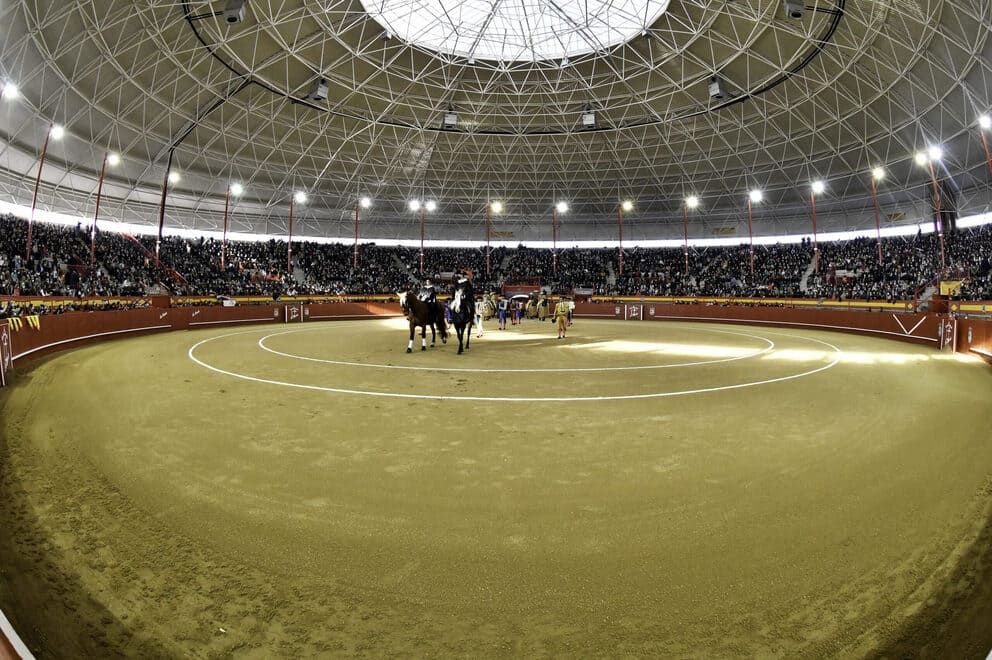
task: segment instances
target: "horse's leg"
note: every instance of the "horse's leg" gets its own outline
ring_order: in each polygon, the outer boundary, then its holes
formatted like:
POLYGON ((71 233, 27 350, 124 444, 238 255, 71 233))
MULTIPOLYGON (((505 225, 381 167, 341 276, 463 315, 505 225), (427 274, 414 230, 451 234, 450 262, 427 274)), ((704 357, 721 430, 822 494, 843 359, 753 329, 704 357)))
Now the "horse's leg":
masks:
POLYGON ((426 345, 426 324, 425 326, 421 326, 422 351, 426 351, 427 350, 426 345))
POLYGON ((412 350, 413 341, 415 333, 415 326, 412 320, 409 327, 409 339, 408 344, 406 352, 411 354, 412 350))
POLYGON ((456 323, 455 327, 459 346, 458 349, 458 354, 463 354, 463 337, 464 327, 456 323))
POLYGON ((467 351, 470 347, 470 342, 473 329, 474 321, 469 321, 466 327, 466 339, 465 348, 467 351))

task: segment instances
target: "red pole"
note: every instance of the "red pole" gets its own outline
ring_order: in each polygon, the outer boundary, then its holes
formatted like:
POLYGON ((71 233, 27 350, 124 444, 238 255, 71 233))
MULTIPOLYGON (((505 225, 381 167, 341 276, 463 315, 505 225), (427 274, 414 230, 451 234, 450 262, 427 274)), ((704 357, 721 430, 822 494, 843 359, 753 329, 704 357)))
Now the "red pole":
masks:
POLYGON ((425 221, 425 209, 424 205, 421 205, 420 210, 420 242, 419 265, 419 269, 421 276, 423 276, 424 270, 424 243, 425 221))
POLYGON ((353 266, 353 270, 357 270, 359 249, 358 245, 359 237, 359 227, 360 201, 356 200, 355 207, 355 228, 354 232, 355 234, 354 245, 353 266))
POLYGON ((491 202, 487 199, 486 210, 486 274, 489 275, 491 268, 491 250, 490 246, 491 238, 491 202))
POLYGON ((619 274, 623 275, 624 266, 623 243, 623 224, 624 218, 622 205, 618 207, 618 220, 619 242, 618 254, 619 274))
POLYGON ((945 266, 944 233, 941 204, 941 195, 939 190, 934 166, 931 159, 929 164, 935 200, 936 216, 936 227, 938 232, 939 238, 941 265, 942 270, 945 266))
POLYGON ((50 136, 54 124, 50 124, 49 130, 46 135, 42 150, 34 189, 33 198, 28 228, 26 247, 26 260, 30 260, 33 232, 33 222, 40 185, 40 181, 44 164, 46 159, 50 136))
POLYGON ((754 257, 753 242, 752 219, 752 206, 750 197, 747 202, 748 220, 749 238, 750 248, 749 255, 750 269, 753 276, 754 271, 754 257))
POLYGON ((685 273, 686 277, 688 277, 689 271, 688 248, 687 227, 687 208, 684 203, 683 208, 683 222, 684 244, 685 273))
POLYGON ((97 229, 97 225, 102 193, 102 189, 106 170, 108 154, 105 153, 103 161, 99 180, 95 206, 95 210, 91 232, 90 266, 91 270, 95 265, 95 256, 97 229))
POLYGON ((557 206, 553 208, 553 248, 552 252, 553 262, 553 272, 556 276, 557 270, 557 254, 556 249, 557 227, 557 206))
POLYGON ((814 267, 816 272, 819 273, 819 254, 817 233, 816 214, 815 193, 811 190, 810 195, 812 218, 812 222, 814 245, 814 267))
POLYGON ((992 176, 992 156, 984 130, 980 130, 980 134, 987 163, 990 174, 992 176))
POLYGON ((223 230, 222 247, 220 259, 220 268, 223 273, 226 269, 226 248, 229 218, 230 185, 228 186, 225 198, 224 221, 223 230))
POLYGON ((876 230, 879 264, 883 264, 883 254, 880 235, 880 210, 877 195, 877 184, 874 175, 871 180, 871 187, 873 202, 876 224, 876 230))
POLYGON ((289 214, 288 229, 287 265, 287 278, 292 272, 291 264, 292 252, 292 241, 293 217, 295 202, 295 194, 291 201, 289 214))

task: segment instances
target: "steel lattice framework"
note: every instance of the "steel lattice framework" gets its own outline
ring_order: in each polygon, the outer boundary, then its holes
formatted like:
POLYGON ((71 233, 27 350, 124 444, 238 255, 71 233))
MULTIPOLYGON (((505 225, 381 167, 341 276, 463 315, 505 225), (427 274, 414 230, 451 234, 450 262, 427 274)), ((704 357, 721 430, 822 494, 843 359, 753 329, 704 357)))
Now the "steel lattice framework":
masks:
POLYGON ((49 153, 41 202, 48 209, 91 215, 100 165, 107 150, 123 154, 123 164, 109 172, 104 199, 106 218, 152 223, 169 153, 182 177, 169 194, 168 223, 201 229, 215 229, 228 183, 239 181, 247 191, 235 210, 235 230, 281 232, 293 190, 308 191, 298 234, 349 236, 352 208, 361 194, 375 199, 364 234, 382 237, 412 237, 415 223, 405 204, 411 198, 438 199, 434 234, 481 238, 485 199, 501 199, 507 211, 497 222, 525 236, 547 221, 553 199, 570 200, 566 237, 610 235, 619 198, 637 200, 626 226, 629 238, 674 236, 686 194, 703 199, 692 233, 728 232, 739 224, 747 189, 761 187, 767 200, 756 212, 767 234, 805 217, 809 181, 827 180, 827 196, 817 204, 826 226, 868 226, 870 168, 886 167, 885 206, 889 223, 925 218, 922 201, 929 174, 913 164, 913 153, 933 143, 945 146, 939 172, 959 191, 962 210, 985 210, 991 195, 976 119, 992 105, 992 0, 808 0, 803 19, 787 18, 780 0, 671 0, 656 20, 628 40, 559 59, 486 59, 455 48, 443 53, 392 35, 356 0, 248 0, 245 21, 229 26, 222 17, 223 0, 24 0, 0 4, 0 78, 18 85, 22 98, 0 105, 0 199, 22 203, 30 198, 41 143, 52 121, 66 126, 67 134, 49 153), (327 101, 307 100, 317 77, 327 84, 327 101), (708 89, 715 76, 723 98, 712 98, 708 89), (595 113, 595 126, 583 126, 582 112, 595 113), (457 124, 445 125, 444 113, 457 113, 457 124))

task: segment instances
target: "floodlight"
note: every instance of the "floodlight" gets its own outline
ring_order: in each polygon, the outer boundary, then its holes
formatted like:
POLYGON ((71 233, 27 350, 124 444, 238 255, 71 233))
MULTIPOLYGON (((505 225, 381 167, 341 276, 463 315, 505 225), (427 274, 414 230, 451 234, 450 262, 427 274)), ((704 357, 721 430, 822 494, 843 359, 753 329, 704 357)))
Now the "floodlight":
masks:
POLYGON ((232 183, 230 187, 230 193, 236 196, 239 196, 243 194, 244 190, 243 186, 239 183, 232 183))
POLYGON ((686 198, 685 203, 687 208, 691 209, 696 208, 699 204, 699 198, 693 195, 686 198))
POLYGON ((419 211, 421 205, 419 200, 414 199, 409 201, 408 206, 411 211, 419 211))
POLYGON ((3 99, 13 100, 19 98, 20 94, 19 89, 15 84, 11 83, 5 83, 3 87, 2 94, 3 99))
POLYGON ((367 196, 363 196, 359 201, 360 206, 363 208, 369 208, 372 204, 372 200, 367 196))
POLYGON ((752 202, 759 202, 763 199, 763 195, 761 190, 755 189, 749 192, 749 200, 752 202))
POLYGON ((873 178, 877 181, 884 179, 885 175, 885 170, 880 167, 875 167, 871 173, 873 178))
POLYGON ((917 165, 924 166, 929 162, 928 158, 926 153, 922 151, 915 153, 914 160, 917 165))
POLYGON ((172 184, 176 184, 181 180, 181 176, 178 172, 174 170, 170 170, 168 174, 168 182, 172 184))
POLYGON ((981 115, 978 120, 979 124, 981 128, 986 129, 992 128, 992 118, 988 115, 981 115))
POLYGON ((427 212, 433 212, 436 210, 437 206, 436 202, 432 200, 430 200, 425 203, 425 208, 427 212))
POLYGON ((121 158, 119 154, 112 152, 107 155, 107 164, 111 166, 116 166, 120 164, 121 158))
POLYGON ((565 201, 561 201, 556 204, 556 210, 560 213, 564 213, 568 211, 568 205, 565 201))
POLYGON ((813 194, 819 194, 823 193, 825 189, 825 185, 823 181, 816 181, 812 182, 811 186, 813 194))
POLYGON ((938 146, 930 146, 927 151, 927 155, 928 155, 931 161, 937 161, 941 159, 943 154, 942 149, 938 146))
POLYGON ((503 204, 499 201, 493 201, 490 205, 491 211, 498 214, 502 212, 503 208, 503 204))
POLYGON ((51 127, 50 134, 52 138, 56 140, 60 140, 64 136, 65 132, 64 128, 60 125, 56 124, 51 127))
POLYGON ((307 200, 307 196, 305 192, 301 191, 297 191, 294 196, 295 203, 304 204, 307 200))
POLYGON ((633 207, 633 202, 630 200, 624 200, 621 205, 622 210, 626 212, 632 211, 633 207))

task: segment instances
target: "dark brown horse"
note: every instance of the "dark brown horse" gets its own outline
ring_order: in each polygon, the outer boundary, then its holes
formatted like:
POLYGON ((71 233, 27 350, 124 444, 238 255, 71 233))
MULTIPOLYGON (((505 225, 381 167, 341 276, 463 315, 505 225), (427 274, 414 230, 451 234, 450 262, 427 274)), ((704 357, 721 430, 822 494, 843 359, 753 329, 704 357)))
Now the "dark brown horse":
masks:
POLYGON ((407 353, 411 353, 415 332, 417 327, 421 328, 422 351, 426 351, 426 328, 430 326, 432 334, 431 347, 435 345, 436 337, 439 333, 444 344, 447 339, 447 330, 443 313, 437 305, 433 306, 418 299, 413 291, 398 292, 401 307, 409 322, 409 337, 407 353))

